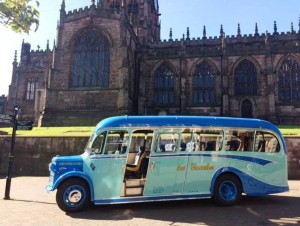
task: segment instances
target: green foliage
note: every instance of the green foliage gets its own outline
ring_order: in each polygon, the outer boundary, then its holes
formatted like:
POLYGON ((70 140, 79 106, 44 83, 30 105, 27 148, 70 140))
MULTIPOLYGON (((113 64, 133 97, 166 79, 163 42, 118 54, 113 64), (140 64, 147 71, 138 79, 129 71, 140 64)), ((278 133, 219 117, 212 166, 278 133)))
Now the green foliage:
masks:
POLYGON ((9 27, 14 31, 18 33, 20 33, 24 32, 28 34, 31 29, 31 25, 35 24, 35 32, 38 28, 39 24, 39 12, 36 8, 39 7, 39 2, 34 0, 36 7, 34 6, 31 4, 32 0, 0 0, 0 24, 5 25, 3 26, 9 27))

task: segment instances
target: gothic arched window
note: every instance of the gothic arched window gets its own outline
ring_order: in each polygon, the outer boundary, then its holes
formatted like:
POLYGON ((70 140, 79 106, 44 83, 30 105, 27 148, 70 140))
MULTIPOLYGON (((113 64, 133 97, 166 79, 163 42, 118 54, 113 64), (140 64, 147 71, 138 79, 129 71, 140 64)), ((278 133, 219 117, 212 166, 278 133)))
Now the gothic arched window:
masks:
POLYGON ((278 88, 279 96, 279 100, 284 101, 289 101, 300 100, 300 66, 299 62, 297 62, 293 59, 289 58, 284 61, 283 62, 279 70, 278 77, 279 77, 278 88))
POLYGON ((27 80, 26 98, 26 100, 34 100, 35 96, 35 94, 38 82, 38 78, 31 78, 27 80))
POLYGON ((94 31, 90 31, 78 37, 75 41, 73 52, 73 69, 72 80, 71 87, 108 87, 109 83, 110 63, 110 55, 109 44, 105 37, 94 31))
POLYGON ((215 76, 213 71, 210 65, 206 62, 203 62, 198 65, 197 66, 193 76, 193 103, 196 104, 211 103, 215 102, 215 76))
POLYGON ((174 74, 171 68, 165 64, 162 64, 156 69, 154 77, 154 103, 160 105, 169 105, 174 103, 174 95, 175 97, 174 90, 174 74))
POLYGON ((235 95, 257 95, 257 72, 255 67, 253 63, 248 60, 242 60, 237 67, 234 72, 235 95))
POLYGON ((131 1, 128 5, 127 10, 128 8, 128 13, 131 14, 131 13, 134 14, 138 14, 139 10, 139 6, 137 0, 131 0, 131 1))

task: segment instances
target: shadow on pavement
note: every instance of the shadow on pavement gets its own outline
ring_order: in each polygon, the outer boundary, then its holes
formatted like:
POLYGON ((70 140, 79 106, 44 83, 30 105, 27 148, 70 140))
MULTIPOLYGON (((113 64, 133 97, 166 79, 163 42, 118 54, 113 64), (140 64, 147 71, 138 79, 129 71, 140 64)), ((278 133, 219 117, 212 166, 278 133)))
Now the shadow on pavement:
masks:
POLYGON ((136 218, 152 219, 152 220, 172 222, 172 224, 181 223, 216 225, 284 225, 289 224, 300 225, 300 197, 279 196, 271 195, 270 196, 256 197, 250 197, 244 196, 240 204, 232 207, 220 207, 215 205, 211 199, 206 199, 187 201, 165 202, 143 203, 136 204, 101 206, 94 206, 82 212, 70 213, 67 215, 73 218, 83 219, 116 220, 121 221, 136 218))
POLYGON ((56 203, 46 202, 39 201, 29 200, 14 199, 10 199, 6 201, 8 201, 24 202, 31 203, 38 203, 43 204, 58 205, 56 203))

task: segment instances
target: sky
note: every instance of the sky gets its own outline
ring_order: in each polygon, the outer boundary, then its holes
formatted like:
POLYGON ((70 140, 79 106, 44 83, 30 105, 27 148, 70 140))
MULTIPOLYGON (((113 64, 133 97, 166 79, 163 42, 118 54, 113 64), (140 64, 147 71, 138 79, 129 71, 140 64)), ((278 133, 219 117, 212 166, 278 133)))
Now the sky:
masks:
MULTIPOLYGON (((240 24, 241 34, 254 34, 255 30, 255 23, 258 23, 258 33, 264 33, 267 31, 272 33, 274 29, 274 21, 276 21, 278 33, 291 31, 291 23, 293 23, 294 30, 299 31, 300 0, 159 0, 159 4, 161 27, 161 39, 169 39, 170 28, 172 27, 173 39, 179 39, 186 35, 187 27, 189 27, 190 33, 190 38, 201 38, 203 33, 203 26, 206 26, 206 33, 207 37, 219 36, 221 23, 226 35, 237 35, 238 22, 240 24)), ((36 32, 32 31, 28 34, 18 34, 0 25, 0 95, 7 95, 12 73, 12 63, 14 58, 15 50, 17 50, 17 61, 20 62, 20 54, 22 41, 29 42, 32 50, 37 50, 39 45, 41 50, 46 48, 47 41, 48 39, 51 49, 56 35, 56 28, 59 17, 59 12, 62 0, 39 0, 40 22, 39 28, 36 32)), ((91 0, 65 0, 67 11, 91 5, 91 0)))

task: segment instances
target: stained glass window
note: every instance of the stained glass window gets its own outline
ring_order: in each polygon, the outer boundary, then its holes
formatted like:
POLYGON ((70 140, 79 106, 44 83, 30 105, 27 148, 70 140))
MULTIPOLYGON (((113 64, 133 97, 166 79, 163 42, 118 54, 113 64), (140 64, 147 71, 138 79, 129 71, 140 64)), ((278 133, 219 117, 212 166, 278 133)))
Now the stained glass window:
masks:
POLYGON ((197 66, 195 72, 193 76, 193 103, 196 104, 200 104, 211 103, 215 102, 215 76, 213 71, 210 65, 206 62, 203 62, 198 65, 197 66))
POLYGON ((78 38, 75 42, 73 53, 73 73, 71 87, 109 87, 110 60, 110 53, 109 46, 108 42, 104 36, 94 31, 89 31, 78 38))
POLYGON ((284 101, 291 101, 300 100, 300 66, 299 62, 295 61, 294 59, 288 58, 282 64, 279 70, 278 74, 279 80, 278 84, 279 100, 284 101))
POLYGON ((257 72, 255 67, 253 63, 248 60, 242 60, 237 67, 234 72, 234 79, 235 95, 257 95, 257 72))
POLYGON ((170 67, 165 64, 161 64, 155 72, 154 81, 154 103, 160 105, 166 105, 173 104, 174 102, 174 74, 170 67))

